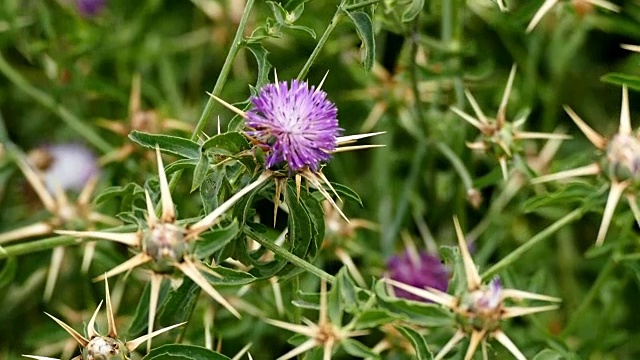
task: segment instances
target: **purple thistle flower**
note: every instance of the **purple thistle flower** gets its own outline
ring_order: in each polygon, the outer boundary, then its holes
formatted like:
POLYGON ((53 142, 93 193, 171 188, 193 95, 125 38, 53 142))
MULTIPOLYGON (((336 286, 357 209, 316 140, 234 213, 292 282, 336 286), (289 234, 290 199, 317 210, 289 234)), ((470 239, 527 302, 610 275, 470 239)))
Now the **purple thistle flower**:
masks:
POLYGON ((80 14, 87 17, 92 17, 97 15, 103 10, 106 5, 106 0, 77 0, 76 3, 77 8, 80 14))
MULTIPOLYGON (((387 266, 390 278, 396 281, 422 289, 428 287, 443 291, 447 290, 449 279, 449 272, 442 263, 439 257, 432 255, 425 251, 420 251, 416 260, 412 255, 409 250, 405 250, 402 254, 392 256, 387 262, 387 266)), ((420 301, 426 301, 422 298, 395 287, 394 291, 397 297, 420 301)))
POLYGON ((246 125, 255 130, 247 132, 268 146, 266 166, 270 168, 285 163, 288 167, 290 172, 298 172, 307 167, 316 173, 320 164, 330 159, 331 153, 337 147, 337 138, 343 130, 338 127, 337 110, 335 104, 328 100, 325 92, 313 86, 309 87, 308 83, 292 80, 290 87, 286 81, 265 85, 256 96, 251 99, 253 107, 247 114, 246 125))

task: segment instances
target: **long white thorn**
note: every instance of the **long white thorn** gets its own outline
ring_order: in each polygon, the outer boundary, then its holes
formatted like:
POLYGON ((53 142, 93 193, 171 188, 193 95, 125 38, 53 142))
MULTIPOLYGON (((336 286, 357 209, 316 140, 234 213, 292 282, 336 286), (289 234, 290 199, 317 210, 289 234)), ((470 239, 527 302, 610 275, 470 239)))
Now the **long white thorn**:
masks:
POLYGON ((558 180, 563 180, 571 178, 584 176, 595 175, 601 172, 600 167, 598 163, 594 163, 585 166, 556 173, 542 176, 535 178, 531 180, 531 184, 536 184, 548 182, 558 180))
POLYGON ((517 66, 514 64, 511 69, 507 84, 499 107, 496 119, 497 121, 497 126, 499 129, 503 127, 506 121, 506 110, 512 89, 517 69, 517 66))
POLYGON ((181 323, 177 324, 160 329, 155 331, 151 333, 140 337, 129 342, 125 343, 125 346, 128 350, 133 351, 141 344, 151 338, 180 326, 186 324, 186 321, 181 323))
POLYGON ((152 260, 150 256, 144 253, 140 253, 138 254, 112 269, 104 274, 99 276, 94 279, 94 281, 99 281, 132 269, 136 267, 146 263, 152 260))
POLYGON ((95 326, 95 322, 100 309, 102 304, 101 300, 89 321, 87 325, 87 335, 89 339, 91 339, 97 336, 101 335, 96 331, 95 326))
POLYGON ((59 246, 53 249, 51 257, 51 261, 47 278, 45 286, 44 297, 45 303, 50 301, 62 266, 64 257, 65 247, 59 246))
POLYGON ((164 222, 173 222, 175 219, 175 211, 167 179, 162 160, 160 152, 159 146, 156 145, 156 153, 158 168, 160 187, 161 194, 162 212, 161 220, 164 222))
POLYGON ((481 278, 468 250, 467 242, 462 231, 457 217, 454 217, 453 220, 456 233, 460 250, 464 265, 467 281, 467 285, 469 290, 475 290, 479 288, 481 284, 481 278))
POLYGON ((604 241, 614 213, 615 209, 624 190, 629 186, 629 182, 612 182, 611 187, 606 204, 601 224, 598 233, 596 242, 596 246, 601 246, 604 241))
POLYGON ((605 138, 594 130, 585 122, 569 107, 565 105, 564 108, 567 113, 580 129, 592 144, 602 151, 606 147, 607 141, 605 138))
POLYGON ((131 247, 140 247, 140 234, 136 232, 137 233, 113 233, 109 232, 87 231, 76 231, 60 230, 56 230, 55 233, 60 235, 64 235, 73 236, 81 238, 91 238, 107 240, 118 242, 127 245, 131 247))
MULTIPOLYGON (((152 273, 151 277, 150 288, 150 300, 149 304, 148 325, 148 334, 151 334, 153 331, 154 323, 157 310, 159 296, 161 283, 163 278, 161 274, 152 273)), ((147 354, 151 349, 151 336, 147 340, 147 354)))
POLYGON ((629 107, 628 90, 627 85, 622 85, 622 97, 620 118, 619 133, 626 135, 630 135, 632 131, 631 126, 630 114, 629 107))
POLYGON ((496 330, 490 335, 494 338, 499 342, 518 360, 526 360, 526 358, 518 348, 502 330, 496 330))
POLYGON ((242 117, 242 118, 246 119, 247 117, 246 113, 245 112, 230 104, 216 96, 210 93, 206 93, 213 98, 221 104, 242 117))
POLYGON ((84 348, 88 344, 89 340, 85 338, 78 332, 65 323, 53 316, 48 313, 44 313, 51 318, 77 341, 80 346, 84 348))
POLYGON ((474 97, 470 91, 465 89, 465 94, 476 115, 478 120, 485 125, 488 125, 489 123, 488 119, 484 113, 474 97))
POLYGON ((464 332, 460 330, 457 330, 455 334, 453 336, 443 347, 434 358, 434 360, 440 360, 444 358, 451 350, 454 346, 458 344, 465 336, 464 332))
POLYGON ((533 30, 540 21, 551 9, 559 0, 546 0, 540 8, 535 14, 531 21, 527 27, 526 32, 529 33, 533 30))
POLYGON ((34 224, 29 225, 0 234, 0 244, 20 239, 24 239, 32 237, 37 236, 48 234, 52 232, 53 228, 49 223, 43 222, 39 222, 34 224))

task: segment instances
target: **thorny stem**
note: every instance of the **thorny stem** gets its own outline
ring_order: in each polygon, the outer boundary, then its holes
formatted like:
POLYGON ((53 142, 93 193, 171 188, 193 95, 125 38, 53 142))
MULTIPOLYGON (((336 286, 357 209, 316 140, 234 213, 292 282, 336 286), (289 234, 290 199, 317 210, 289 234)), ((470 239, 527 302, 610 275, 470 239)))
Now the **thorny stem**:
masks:
POLYGON ((504 268, 519 260, 522 255, 530 249, 568 224, 581 218, 581 217, 586 210, 585 208, 578 208, 557 221, 537 234, 528 241, 516 249, 497 263, 484 272, 481 276, 484 282, 489 279, 504 268))
POLYGON ((598 277, 587 294, 584 296, 582 301, 576 310, 572 312, 570 319, 561 334, 564 337, 571 333, 577 325, 579 320, 583 319, 582 315, 587 308, 599 292, 601 287, 611 278, 609 276, 617 263, 614 259, 610 259, 600 271, 598 277))
POLYGON ((246 225, 243 228, 243 232, 252 239, 259 243, 267 249, 273 252, 274 254, 283 258, 295 265, 313 274, 322 279, 324 279, 329 283, 333 284, 335 280, 335 277, 316 267, 280 246, 277 245, 259 232, 246 225))
MULTIPOLYGON (((255 0, 247 0, 242 17, 239 23, 238 28, 224 63, 211 94, 219 96, 225 84, 233 63, 233 62, 239 51, 242 43, 242 39, 248 20, 251 9, 255 0)), ((191 140, 195 141, 204 128, 213 111, 214 107, 217 102, 210 96, 199 120, 191 137, 191 140)))
POLYGON ((64 106, 58 103, 49 95, 45 92, 33 86, 17 71, 8 63, 0 52, 0 72, 14 84, 18 88, 34 99, 43 106, 58 115, 68 126, 76 131, 80 134, 90 143, 104 153, 108 153, 112 151, 113 147, 91 128, 64 106))
POLYGON ((311 67, 315 61, 328 39, 330 35, 333 31, 337 25, 344 16, 344 10, 345 12, 344 3, 345 1, 343 0, 339 6, 332 19, 325 31, 322 35, 313 51, 306 62, 303 67, 300 71, 297 77, 298 80, 303 80, 307 75, 311 67))

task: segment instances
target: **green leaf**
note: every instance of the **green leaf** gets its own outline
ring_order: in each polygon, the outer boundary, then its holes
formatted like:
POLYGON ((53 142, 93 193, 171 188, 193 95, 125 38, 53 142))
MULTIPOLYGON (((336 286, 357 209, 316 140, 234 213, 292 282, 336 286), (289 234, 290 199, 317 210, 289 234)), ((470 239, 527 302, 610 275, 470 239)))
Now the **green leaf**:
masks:
POLYGON ((199 286, 190 279, 184 276, 183 281, 179 288, 169 293, 167 298, 158 309, 158 323, 162 326, 168 326, 190 320, 189 319, 193 309, 198 299, 201 290, 199 286))
POLYGON ((349 355, 361 358, 376 359, 380 359, 380 355, 376 353, 371 349, 360 342, 351 338, 347 338, 340 341, 340 345, 349 355))
POLYGON ((413 301, 389 296, 386 292, 385 283, 380 280, 375 284, 374 289, 380 308, 388 310, 392 314, 396 315, 398 319, 404 319, 416 323, 432 326, 453 326, 454 322, 452 318, 452 314, 446 309, 439 305, 432 303, 413 301))
POLYGON ((534 356, 532 360, 577 360, 581 358, 576 355, 577 354, 573 354, 566 351, 561 352, 556 350, 548 349, 544 349, 534 356))
POLYGON ((205 151, 209 151, 216 155, 232 156, 251 148, 246 136, 239 132, 232 131, 224 133, 218 134, 210 138, 202 144, 202 149, 205 151))
MULTIPOLYGON (((147 329, 149 309, 150 293, 150 283, 147 283, 141 296, 130 324, 128 331, 128 335, 133 338, 137 336, 147 329)), ((169 281, 162 281, 162 282, 158 299, 158 304, 162 304, 167 297, 170 287, 169 281)))
POLYGON ((214 286, 229 285, 229 286, 244 285, 249 284, 257 280, 257 278, 250 274, 245 272, 219 266, 211 267, 205 264, 201 264, 209 270, 200 270, 200 273, 206 278, 208 282, 214 286))
POLYGON ((633 75, 621 73, 609 73, 601 77, 601 81, 610 83, 618 85, 626 85, 630 88, 636 90, 640 90, 640 76, 633 75))
POLYGON ((365 55, 363 61, 364 70, 370 71, 373 65, 375 58, 375 39, 374 37, 372 21, 370 17, 367 13, 360 11, 355 11, 351 12, 347 11, 347 14, 352 21, 361 40, 365 50, 365 55))
POLYGON ((141 360, 178 360, 182 359, 187 360, 230 360, 228 357, 219 353, 200 346, 177 344, 169 344, 153 349, 146 355, 141 360))
POLYGON ((461 256, 460 249, 456 246, 441 246, 439 249, 440 258, 445 262, 452 271, 453 276, 449 281, 448 289, 455 294, 464 294, 467 290, 467 282, 465 276, 464 264, 461 256))
POLYGON ((192 168, 197 166, 199 162, 199 159, 193 159, 189 158, 191 159, 179 159, 165 166, 165 172, 167 175, 175 172, 179 170, 188 169, 192 168))
MULTIPOLYGON (((12 282, 15 277, 17 269, 17 262, 14 257, 10 257, 5 260, 1 270, 0 271, 0 289, 1 289, 12 283, 12 282)), ((0 252, 4 252, 4 248, 0 247, 0 252)))
POLYGON ((199 159, 200 155, 200 146, 195 142, 185 138, 160 134, 152 134, 133 130, 129 135, 129 138, 134 142, 148 149, 155 150, 157 144, 162 152, 185 158, 192 159, 199 159))
POLYGON ((279 25, 284 26, 287 24, 286 20, 287 16, 287 12, 279 3, 272 1, 267 1, 266 3, 268 4, 272 11, 274 17, 276 21, 279 25))
POLYGON ((386 310, 382 309, 368 309, 358 315, 356 325, 356 329, 364 329, 377 328, 381 326, 392 322, 398 318, 391 313, 386 310))
POLYGON ((424 360, 433 359, 433 356, 429 349, 426 341, 422 335, 413 329, 409 327, 401 326, 395 326, 396 329, 406 338, 411 342, 414 349, 416 353, 416 360, 424 360))
MULTIPOLYGON (((260 42, 248 42, 243 45, 253 54, 256 59, 257 64, 258 68, 258 74, 256 82, 256 88, 260 88, 270 82, 268 77, 272 66, 267 58, 269 53, 263 46, 260 42)), ((236 125, 232 126, 230 123, 229 130, 235 130, 241 128, 236 125)), ((234 117, 244 125, 244 120, 241 116, 234 117)))
POLYGON ((209 169, 209 159, 207 155, 201 152, 199 160, 194 170, 193 178, 190 192, 196 191, 200 187, 206 176, 209 169))
POLYGON ((144 189, 139 185, 135 183, 130 183, 124 186, 116 186, 110 187, 101 192, 95 199, 94 201, 96 204, 100 204, 109 200, 116 197, 122 197, 121 203, 126 204, 130 204, 133 197, 139 194, 144 194, 144 189))
POLYGON ((198 259, 203 259, 209 257, 224 247, 239 234, 239 228, 237 220, 234 219, 232 223, 226 227, 213 230, 200 235, 200 239, 196 242, 194 255, 198 259))
POLYGON ((420 13, 424 6, 425 2, 424 0, 413 0, 409 6, 405 10, 402 14, 401 18, 402 22, 409 22, 415 19, 420 13))

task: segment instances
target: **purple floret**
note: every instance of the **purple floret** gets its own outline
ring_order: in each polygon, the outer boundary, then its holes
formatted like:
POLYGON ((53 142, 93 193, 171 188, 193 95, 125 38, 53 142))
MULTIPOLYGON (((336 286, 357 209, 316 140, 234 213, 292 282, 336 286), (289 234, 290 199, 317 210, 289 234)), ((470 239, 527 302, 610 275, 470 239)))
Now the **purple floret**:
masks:
POLYGON ((80 13, 85 16, 90 17, 96 16, 98 14, 103 10, 106 4, 106 0, 77 0, 76 3, 77 8, 80 13))
MULTIPOLYGON (((449 279, 449 272, 441 262, 440 258, 432 255, 425 251, 419 252, 418 259, 413 259, 407 249, 402 254, 394 255, 388 260, 387 265, 389 276, 393 280, 422 289, 428 287, 443 291, 447 290, 449 279)), ((420 301, 425 301, 424 299, 400 289, 394 287, 394 291, 397 297, 420 301)))
POLYGON ((256 96, 251 99, 253 107, 247 114, 246 125, 253 129, 249 134, 255 137, 269 147, 266 166, 270 168, 286 164, 290 172, 299 172, 307 167, 314 172, 318 170, 321 163, 330 159, 331 153, 337 147, 337 138, 343 130, 338 127, 337 110, 335 104, 328 100, 326 92, 316 89, 314 85, 309 88, 308 83, 292 80, 290 87, 286 81, 265 85, 256 96))

